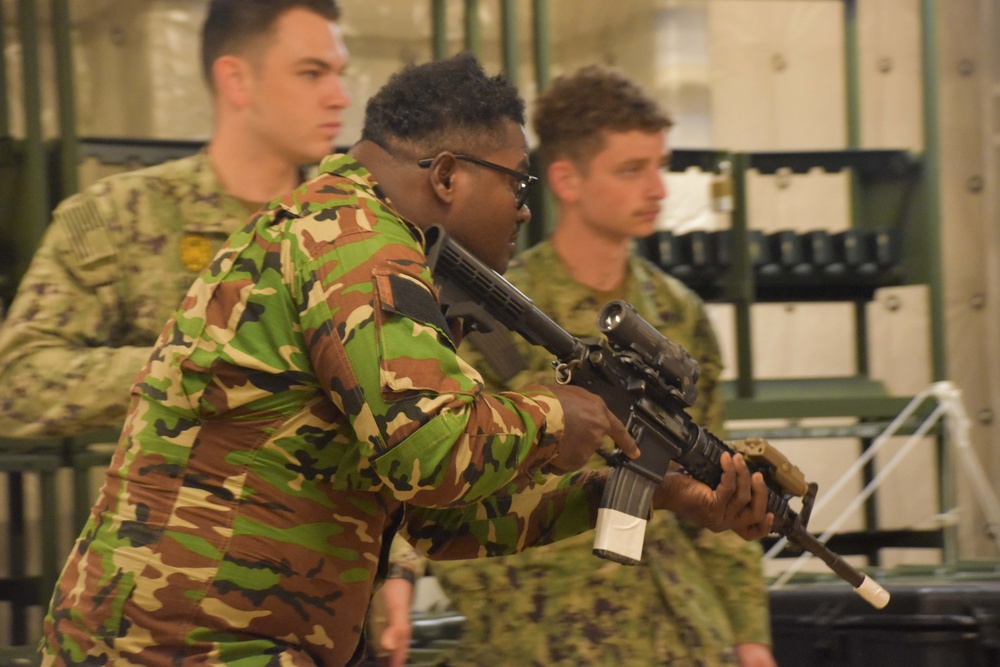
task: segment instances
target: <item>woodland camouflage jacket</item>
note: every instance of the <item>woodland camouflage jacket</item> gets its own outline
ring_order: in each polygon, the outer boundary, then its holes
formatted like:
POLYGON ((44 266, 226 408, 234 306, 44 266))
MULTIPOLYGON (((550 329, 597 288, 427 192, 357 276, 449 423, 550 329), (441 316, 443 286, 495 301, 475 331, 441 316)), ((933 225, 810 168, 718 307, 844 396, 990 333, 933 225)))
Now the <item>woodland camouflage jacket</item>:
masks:
POLYGON ((542 471, 555 454, 563 427, 562 408, 551 393, 536 386, 519 393, 485 394, 480 375, 457 356, 449 324, 442 318, 418 233, 400 218, 361 165, 346 156, 330 156, 315 178, 237 231, 189 291, 132 388, 132 403, 104 488, 60 578, 45 625, 44 664, 255 665, 347 665, 360 642, 365 611, 374 583, 384 572, 389 539, 397 527, 419 548, 437 559, 509 553, 591 528, 605 476, 596 472, 581 473, 559 488, 544 486, 542 471))

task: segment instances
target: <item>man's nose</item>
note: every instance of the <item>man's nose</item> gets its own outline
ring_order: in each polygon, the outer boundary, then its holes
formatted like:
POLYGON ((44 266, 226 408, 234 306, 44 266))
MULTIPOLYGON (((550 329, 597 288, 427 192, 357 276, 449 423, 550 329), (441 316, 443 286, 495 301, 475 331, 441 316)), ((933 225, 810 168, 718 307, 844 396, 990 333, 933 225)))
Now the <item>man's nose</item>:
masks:
POLYGON ((526 224, 531 221, 532 216, 531 211, 528 205, 524 204, 518 209, 515 220, 516 220, 517 224, 522 225, 526 224))
POLYGON ((668 189, 665 175, 658 170, 653 175, 650 185, 650 196, 658 200, 664 199, 668 193, 668 189))
POLYGON ((352 100, 351 96, 344 82, 343 78, 339 76, 334 76, 331 85, 327 91, 324 100, 325 106, 336 108, 345 108, 349 106, 352 100))

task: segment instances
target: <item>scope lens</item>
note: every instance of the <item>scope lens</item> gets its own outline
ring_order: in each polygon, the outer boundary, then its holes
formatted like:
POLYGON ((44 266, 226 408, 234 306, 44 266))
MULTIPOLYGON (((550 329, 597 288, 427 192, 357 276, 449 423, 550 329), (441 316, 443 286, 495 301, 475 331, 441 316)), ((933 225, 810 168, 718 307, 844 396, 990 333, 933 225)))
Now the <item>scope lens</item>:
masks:
POLYGON ((609 304, 602 315, 601 322, 601 327, 602 331, 610 331, 622 323, 622 308, 620 304, 609 304))

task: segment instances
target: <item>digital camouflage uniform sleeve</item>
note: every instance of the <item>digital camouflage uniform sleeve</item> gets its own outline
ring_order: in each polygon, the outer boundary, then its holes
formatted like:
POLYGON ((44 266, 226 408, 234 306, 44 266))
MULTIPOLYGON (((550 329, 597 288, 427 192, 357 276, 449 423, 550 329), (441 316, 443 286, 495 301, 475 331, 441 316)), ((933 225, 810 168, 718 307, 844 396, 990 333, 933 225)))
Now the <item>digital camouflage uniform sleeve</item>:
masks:
POLYGON ((151 340, 145 345, 107 345, 117 337, 122 314, 108 309, 116 300, 114 284, 120 279, 119 268, 105 222, 110 202, 90 192, 72 197, 60 206, 19 287, 8 316, 0 331, 0 386, 6 387, 0 402, 0 431, 11 437, 70 435, 91 428, 119 425, 125 416, 129 386, 151 352, 151 340))
MULTIPOLYGON (((397 535, 393 539, 390 549, 389 557, 389 561, 394 567, 390 569, 389 576, 393 576, 395 567, 405 568, 409 571, 411 576, 415 579, 423 576, 426 570, 426 559, 411 545, 401 536, 397 535)), ((405 578, 410 578, 409 576, 399 575, 405 578)))

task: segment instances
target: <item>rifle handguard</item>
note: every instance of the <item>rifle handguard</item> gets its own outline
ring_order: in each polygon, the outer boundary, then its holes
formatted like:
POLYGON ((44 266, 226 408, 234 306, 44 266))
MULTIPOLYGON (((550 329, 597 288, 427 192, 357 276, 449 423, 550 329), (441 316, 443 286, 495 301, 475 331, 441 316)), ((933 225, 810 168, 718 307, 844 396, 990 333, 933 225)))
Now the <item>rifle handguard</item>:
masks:
POLYGON ((757 437, 727 441, 728 446, 737 452, 742 454, 744 458, 760 466, 769 468, 773 479, 785 492, 798 497, 804 497, 809 491, 809 486, 802 471, 788 460, 786 456, 770 444, 767 440, 757 437))

